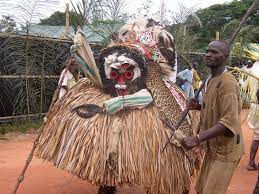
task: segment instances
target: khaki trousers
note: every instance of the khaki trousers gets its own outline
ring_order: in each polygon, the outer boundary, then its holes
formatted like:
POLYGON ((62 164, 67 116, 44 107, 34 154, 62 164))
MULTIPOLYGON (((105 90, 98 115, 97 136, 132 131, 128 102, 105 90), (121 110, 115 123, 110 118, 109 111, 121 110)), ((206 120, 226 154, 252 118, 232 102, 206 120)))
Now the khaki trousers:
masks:
POLYGON ((238 164, 240 160, 234 161, 221 161, 213 159, 210 155, 211 154, 206 154, 200 171, 197 179, 196 188, 195 186, 196 190, 199 194, 225 194, 227 190, 228 186, 233 175, 234 171, 238 164))

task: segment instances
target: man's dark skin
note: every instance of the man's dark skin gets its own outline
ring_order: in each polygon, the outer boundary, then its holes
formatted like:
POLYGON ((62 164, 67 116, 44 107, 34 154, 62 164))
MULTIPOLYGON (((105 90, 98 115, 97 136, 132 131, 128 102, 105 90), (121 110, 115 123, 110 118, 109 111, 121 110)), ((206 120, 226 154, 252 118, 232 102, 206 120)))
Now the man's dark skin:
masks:
MULTIPOLYGON (((258 148, 259 144, 259 140, 253 140, 251 145, 250 152, 250 158, 247 168, 249 170, 257 170, 258 168, 258 167, 255 163, 255 158, 258 148)), ((259 102, 259 89, 258 89, 256 94, 257 98, 257 102, 259 102)))
MULTIPOLYGON (((221 75, 225 70, 225 64, 229 56, 230 49, 228 45, 224 42, 218 41, 212 41, 208 46, 205 57, 206 66, 210 69, 212 78, 221 75)), ((199 134, 199 138, 198 136, 194 137, 187 137, 183 139, 182 144, 186 149, 190 149, 195 147, 199 145, 202 142, 221 135, 228 133, 233 134, 229 129, 222 124, 216 124, 216 125, 209 129, 200 133, 199 134)), ((192 110, 200 110, 200 106, 197 101, 198 100, 190 100, 189 104, 188 102, 188 107, 192 110)))

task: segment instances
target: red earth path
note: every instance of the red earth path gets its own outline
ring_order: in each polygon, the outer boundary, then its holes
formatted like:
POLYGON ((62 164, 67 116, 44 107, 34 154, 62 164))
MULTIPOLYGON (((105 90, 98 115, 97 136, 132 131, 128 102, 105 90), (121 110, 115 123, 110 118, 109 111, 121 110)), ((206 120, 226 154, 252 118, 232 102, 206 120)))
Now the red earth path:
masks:
MULTIPOLYGON (((17 194, 97 194, 98 187, 92 185, 64 171, 55 168, 50 164, 34 158, 27 171, 25 178, 18 191, 17 194)), ((36 134, 30 134, 26 135, 17 135, 6 140, 0 140, 0 194, 11 194, 18 176, 22 169, 33 144, 34 139, 36 138, 36 134)), ((246 152, 236 170, 228 189, 227 194, 251 194, 256 182, 257 175, 257 171, 247 171, 245 167, 247 163, 249 155, 249 150, 252 136, 252 132, 248 127, 246 122, 243 123, 243 131, 245 142, 245 146, 246 152)), ((131 188, 118 188, 118 194, 145 194, 145 191, 139 187, 135 187, 131 188)), ((243 120, 245 117, 246 112, 242 113, 243 120)), ((255 161, 259 161, 258 155, 255 161)), ((191 194, 195 193, 193 190, 191 194)))

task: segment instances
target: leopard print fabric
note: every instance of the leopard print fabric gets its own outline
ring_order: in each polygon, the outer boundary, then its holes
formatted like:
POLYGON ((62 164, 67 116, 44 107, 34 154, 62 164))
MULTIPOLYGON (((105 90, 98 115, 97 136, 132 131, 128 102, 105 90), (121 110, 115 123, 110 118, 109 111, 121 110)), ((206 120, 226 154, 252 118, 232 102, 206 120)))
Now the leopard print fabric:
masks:
MULTIPOLYGON (((176 100, 172 95, 162 79, 162 75, 160 66, 159 65, 155 63, 151 63, 149 66, 146 83, 147 87, 151 93, 153 97, 155 103, 158 108, 161 118, 168 121, 174 126, 175 126, 181 117, 182 111, 179 104, 178 104, 176 100)), ((192 132, 191 127, 188 122, 186 118, 182 123, 178 129, 179 130, 186 136, 191 136, 192 132)))

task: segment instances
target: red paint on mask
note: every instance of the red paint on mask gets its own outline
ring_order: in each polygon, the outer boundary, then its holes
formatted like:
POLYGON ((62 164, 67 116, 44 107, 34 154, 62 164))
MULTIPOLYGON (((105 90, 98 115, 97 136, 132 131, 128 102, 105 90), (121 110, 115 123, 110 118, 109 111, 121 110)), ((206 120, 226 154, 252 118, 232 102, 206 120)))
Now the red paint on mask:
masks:
POLYGON ((118 89, 117 91, 119 96, 124 96, 128 94, 128 90, 126 89, 127 90, 122 89, 118 89))
MULTIPOLYGON (((122 69, 118 70, 113 69, 110 74, 110 78, 114 80, 118 85, 126 85, 127 80, 128 81, 131 81, 134 76, 134 74, 133 70, 126 70, 129 66, 129 64, 122 64, 121 68, 122 69)), ((128 94, 128 90, 126 89, 116 89, 119 96, 124 96, 128 94)))
POLYGON ((118 75, 119 74, 115 71, 111 71, 110 76, 111 79, 117 79, 118 75))
POLYGON ((126 80, 125 74, 122 74, 118 76, 117 80, 116 80, 118 84, 125 84, 126 80))
POLYGON ((132 80, 133 76, 134 76, 134 72, 130 71, 126 71, 124 74, 125 78, 128 80, 132 80))

